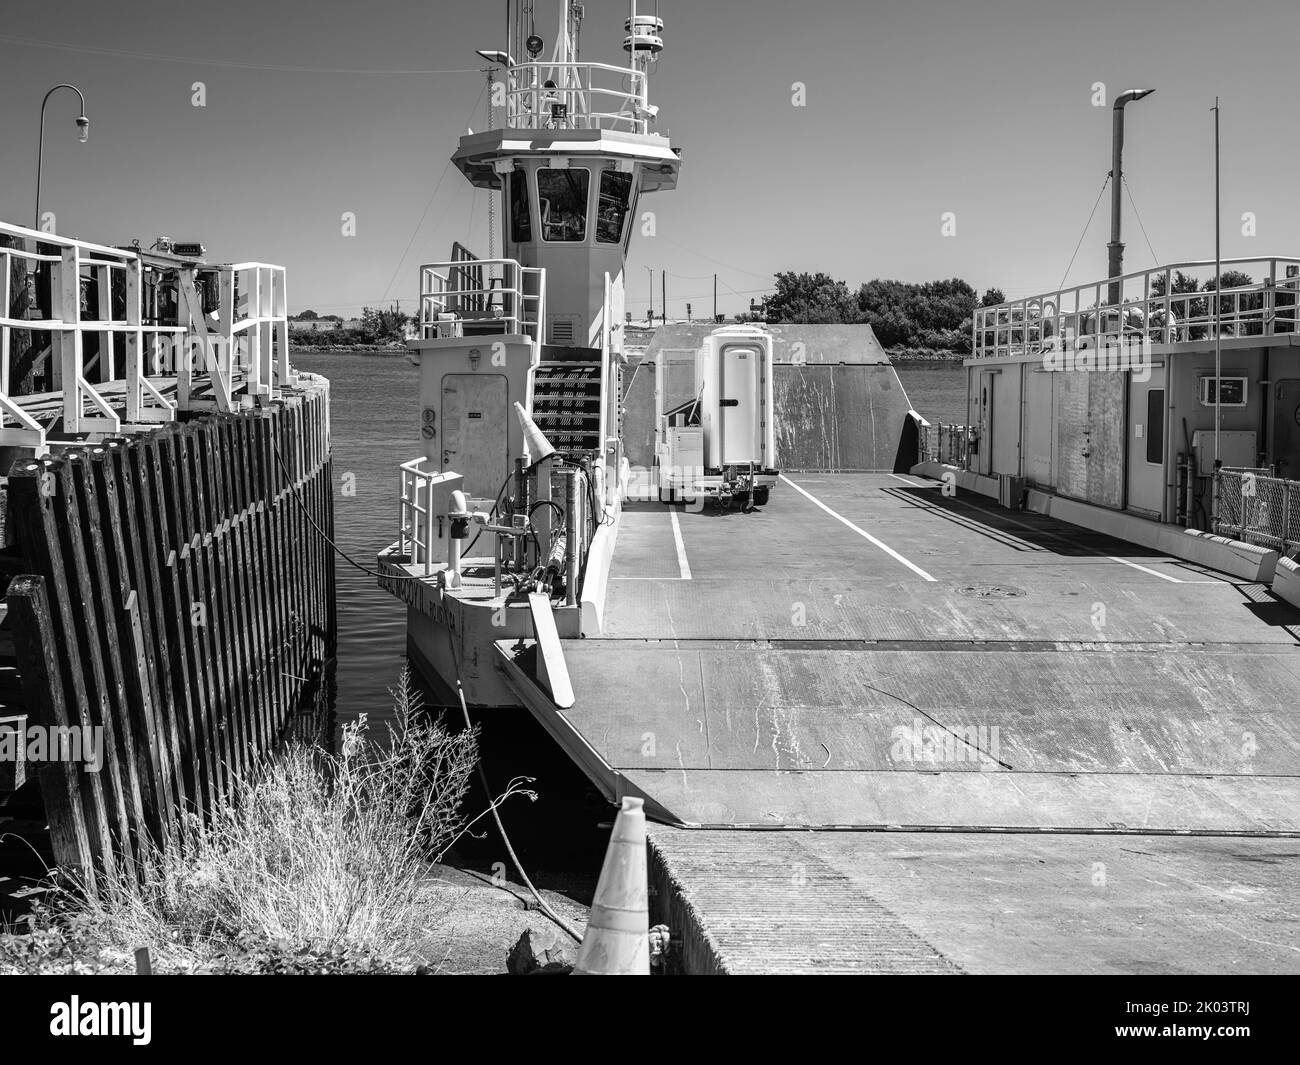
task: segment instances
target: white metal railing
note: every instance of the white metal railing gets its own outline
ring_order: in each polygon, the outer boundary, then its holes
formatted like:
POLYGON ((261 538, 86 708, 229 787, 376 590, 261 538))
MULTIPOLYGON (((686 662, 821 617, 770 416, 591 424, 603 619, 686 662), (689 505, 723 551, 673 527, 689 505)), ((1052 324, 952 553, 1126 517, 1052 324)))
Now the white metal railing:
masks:
POLYGON ((249 396, 267 395, 274 386, 293 382, 288 355, 284 268, 256 262, 207 268, 0 222, 0 233, 18 246, 0 246, 0 444, 46 453, 48 426, 61 419, 63 432, 73 437, 134 431, 174 419, 178 409, 232 409, 235 392, 243 388, 249 396), (37 336, 48 337, 49 391, 16 395, 13 391, 14 335, 31 333, 29 349, 39 354, 47 347, 37 336), (217 320, 205 313, 195 280, 198 272, 215 279, 221 294, 217 320), (167 274, 177 308, 174 321, 162 321, 157 283, 161 272, 167 274), (27 315, 37 311, 44 295, 50 312, 37 317, 13 317, 16 303, 27 315), (205 377, 211 387, 202 392, 194 388, 194 376, 205 377), (167 380, 176 380, 176 398, 163 395, 167 380), (15 302, 17 279, 26 294, 15 302))
POLYGON ((507 72, 505 127, 515 129, 604 129, 646 134, 655 113, 648 103, 648 79, 645 72, 626 67, 595 63, 534 62, 514 65, 507 72))
POLYGON ((424 469, 430 459, 420 458, 400 465, 399 537, 398 550, 401 556, 410 558, 412 564, 423 567, 423 575, 431 574, 435 562, 431 548, 430 527, 434 519, 430 512, 430 482, 440 475, 440 471, 424 469))
POLYGON ((463 336, 467 322, 487 325, 503 333, 528 335, 537 346, 544 342, 545 308, 545 269, 536 267, 524 267, 514 259, 460 259, 424 265, 420 269, 419 337, 429 339, 463 336))
POLYGON ((204 313, 195 284, 195 270, 182 270, 180 282, 181 314, 187 325, 187 357, 176 364, 178 402, 183 409, 233 409, 237 377, 246 396, 269 396, 275 388, 293 384, 295 379, 289 361, 286 279, 285 267, 257 262, 250 262, 218 266, 218 319, 214 322, 204 313), (206 396, 195 395, 195 374, 205 375, 210 385, 206 396))
POLYGON ((1268 336, 1300 332, 1300 257, 1230 258, 1221 261, 1222 273, 1245 273, 1251 277, 1251 283, 1226 288, 1217 294, 1203 285, 1215 280, 1215 262, 1196 261, 1168 264, 1113 279, 1104 279, 975 310, 973 317, 973 354, 975 358, 1029 355, 1064 349, 1072 344, 1088 347, 1139 340, 1162 343, 1212 340, 1217 320, 1220 337, 1268 336), (1193 286, 1197 291, 1173 292, 1173 288, 1193 286))

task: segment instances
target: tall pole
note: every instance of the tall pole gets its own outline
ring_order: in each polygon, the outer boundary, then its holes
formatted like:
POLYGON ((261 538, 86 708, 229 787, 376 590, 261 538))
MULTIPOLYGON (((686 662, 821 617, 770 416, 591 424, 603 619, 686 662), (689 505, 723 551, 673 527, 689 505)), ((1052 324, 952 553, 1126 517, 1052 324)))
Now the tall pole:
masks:
MULTIPOLYGON (((1108 244, 1108 278, 1117 279, 1123 274, 1123 254, 1124 246, 1121 240, 1122 192, 1123 173, 1122 158, 1124 135, 1124 110, 1128 103, 1141 99, 1155 90, 1149 89, 1129 89, 1119 95, 1114 102, 1113 111, 1111 188, 1111 219, 1110 240, 1108 244)), ((1121 303, 1122 283, 1113 279, 1109 287, 1109 304, 1116 307, 1121 303)))
POLYGON ((717 315, 717 274, 714 272, 713 279, 713 317, 716 325, 717 315))
POLYGON ((85 103, 84 96, 78 88, 69 84, 59 84, 50 89, 43 99, 40 115, 36 188, 36 207, 34 229, 39 231, 41 227, 40 200, 43 166, 43 146, 46 105, 53 94, 60 89, 68 89, 77 93, 81 104, 81 109, 77 124, 82 142, 86 140, 89 123, 85 116, 85 103))
MULTIPOLYGON (((1215 347, 1215 447, 1214 462, 1216 473, 1220 467, 1221 392, 1221 372, 1220 317, 1221 311, 1221 236, 1220 213, 1220 171, 1219 100, 1217 96, 1214 109, 1215 153, 1215 240, 1216 274, 1214 296, 1215 306, 1213 320, 1215 347)), ((1216 494, 1215 507, 1217 519, 1217 498, 1216 494)))
POLYGON ((666 269, 661 271, 661 315, 664 322, 667 323, 666 279, 666 269))

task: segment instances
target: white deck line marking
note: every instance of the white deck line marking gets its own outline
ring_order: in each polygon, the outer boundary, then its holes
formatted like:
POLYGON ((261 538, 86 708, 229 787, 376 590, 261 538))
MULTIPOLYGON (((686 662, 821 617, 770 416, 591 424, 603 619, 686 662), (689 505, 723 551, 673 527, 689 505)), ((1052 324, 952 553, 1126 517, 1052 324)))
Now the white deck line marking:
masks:
POLYGON ((669 510, 672 526, 680 575, 680 580, 692 580, 692 575, 686 553, 676 508, 671 506, 669 510))
POLYGON ((780 479, 828 514, 913 571, 926 581, 935 582, 937 579, 924 570, 878 539, 835 511, 797 484, 792 481, 784 474, 780 474, 780 479))
POLYGON ((1168 575, 1119 557, 1115 556, 1106 556, 1109 560, 1122 564, 1146 573, 1174 583, 1185 583, 1181 579, 1168 575))
POLYGON ((925 482, 919 483, 908 479, 900 475, 890 472, 888 476, 900 481, 905 484, 912 487, 931 487, 936 486, 939 482, 925 482))
MULTIPOLYGON (((1085 551, 1087 549, 1074 540, 1061 534, 1043 530, 1036 530, 1035 527, 987 509, 967 500, 963 500, 969 507, 992 516, 1000 517, 1012 524, 1030 531, 1046 532, 1048 536, 1085 551)), ((1104 556, 1107 560, 1119 563, 1171 582, 1183 584, 1199 584, 1226 583, 1218 580, 1201 580, 1189 581, 1167 575, 1116 556, 1104 556)))

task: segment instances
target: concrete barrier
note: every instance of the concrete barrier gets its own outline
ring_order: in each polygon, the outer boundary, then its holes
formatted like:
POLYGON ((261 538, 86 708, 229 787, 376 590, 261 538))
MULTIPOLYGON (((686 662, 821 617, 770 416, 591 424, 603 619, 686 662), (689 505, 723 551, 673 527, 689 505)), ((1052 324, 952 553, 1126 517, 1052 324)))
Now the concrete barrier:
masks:
POLYGON ((909 472, 914 475, 929 477, 941 481, 950 475, 958 488, 984 495, 996 500, 999 496, 999 481, 997 477, 982 475, 953 466, 931 461, 927 461, 912 466, 909 472))
POLYGON ((1288 558, 1278 558, 1274 576, 1271 587, 1273 593, 1280 598, 1294 606, 1300 607, 1300 564, 1288 558))

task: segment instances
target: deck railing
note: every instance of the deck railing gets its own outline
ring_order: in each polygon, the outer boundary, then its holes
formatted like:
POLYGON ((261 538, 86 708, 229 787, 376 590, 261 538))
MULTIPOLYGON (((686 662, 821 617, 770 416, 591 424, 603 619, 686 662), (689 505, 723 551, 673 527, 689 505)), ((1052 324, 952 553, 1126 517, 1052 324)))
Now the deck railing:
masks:
POLYGON ((502 333, 528 335, 537 344, 544 342, 545 304, 545 268, 524 267, 514 259, 487 259, 461 258, 450 261, 423 265, 420 269, 420 301, 419 334, 422 340, 464 336, 467 325, 494 329, 502 333))
POLYGON ((506 127, 513 129, 603 129, 646 134, 654 115, 647 98, 647 77, 645 73, 625 67, 596 63, 559 63, 540 62, 519 64, 509 69, 506 96, 506 127), (555 83, 553 88, 545 87, 548 81, 555 83))
POLYGON ((1300 551, 1300 482, 1268 476, 1266 472, 1224 468, 1216 473, 1217 516, 1214 525, 1215 533, 1284 552, 1300 551))
POLYGON ((0 223, 7 246, 0 246, 0 444, 32 449, 37 456, 47 453, 49 426, 61 422, 63 434, 72 438, 128 432, 175 419, 176 410, 233 409, 240 394, 260 396, 293 381, 288 354, 284 268, 258 262, 209 267, 0 223), (206 311, 197 275, 203 274, 220 292, 216 318, 206 311), (29 334, 24 382, 16 380, 16 337, 29 334), (47 358, 49 370, 34 379, 34 368, 47 358), (175 382, 174 398, 163 393, 175 382), (32 391, 33 379, 47 387, 32 391))
MULTIPOLYGON (((1072 344, 1085 348, 1138 341, 1162 344, 1212 339, 1216 323, 1215 262, 1191 261, 1164 265, 1113 279, 1099 280, 975 310, 973 317, 973 356, 977 358, 1031 355, 1068 349, 1072 344), (1116 285, 1119 299, 1113 299, 1112 289, 1116 285), (1197 291, 1173 291, 1194 286, 1197 291)), ((1223 288, 1217 297, 1217 322, 1220 336, 1230 338, 1300 332, 1300 258, 1270 257, 1225 259, 1220 263, 1223 274, 1244 273, 1253 279, 1247 284, 1223 288)))

